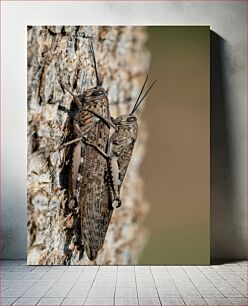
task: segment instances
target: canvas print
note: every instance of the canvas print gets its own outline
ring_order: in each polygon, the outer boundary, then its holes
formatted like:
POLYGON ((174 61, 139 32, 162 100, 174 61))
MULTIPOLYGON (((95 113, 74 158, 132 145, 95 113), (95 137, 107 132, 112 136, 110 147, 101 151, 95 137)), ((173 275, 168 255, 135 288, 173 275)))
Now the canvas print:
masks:
POLYGON ((209 77, 209 49, 210 27, 86 26, 31 26, 27 26, 27 89, 28 187, 27 262, 31 265, 108 265, 153 264, 209 264, 209 211, 210 207, 209 166, 210 162, 209 77))

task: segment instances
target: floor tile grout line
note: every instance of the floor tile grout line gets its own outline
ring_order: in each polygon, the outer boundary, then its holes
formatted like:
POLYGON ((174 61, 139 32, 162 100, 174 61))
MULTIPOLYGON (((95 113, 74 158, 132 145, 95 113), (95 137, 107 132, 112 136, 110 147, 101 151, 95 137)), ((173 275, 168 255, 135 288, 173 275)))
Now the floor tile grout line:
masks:
POLYGON ((100 268, 99 264, 97 267, 98 267, 96 272, 95 275, 94 279, 93 280, 89 290, 87 294, 85 299, 84 304, 84 306, 88 298, 90 292, 96 279, 98 273, 100 268))
MULTIPOLYGON (((216 291, 219 291, 222 296, 225 297, 222 293, 218 288, 219 287, 215 287, 217 286, 213 283, 212 282, 207 276, 207 275, 204 274, 204 271, 201 272, 201 271, 198 267, 197 265, 196 267, 202 274, 203 274, 205 278, 209 280, 212 285, 218 290, 216 291)), ((203 296, 204 300, 205 300, 205 299, 203 296)))
POLYGON ((32 283, 31 285, 17 298, 21 298, 29 289, 32 289, 30 288, 34 285, 32 283))
POLYGON ((36 304, 37 305, 38 305, 42 298, 43 297, 40 297, 36 304))
POLYGON ((157 294, 159 302, 160 302, 160 305, 162 305, 162 303, 160 299, 159 294, 155 281, 152 269, 151 270, 151 266, 149 266, 152 277, 154 284, 157 294))
MULTIPOLYGON (((80 277, 80 275, 85 269, 85 265, 82 271, 81 270, 78 276, 75 280, 72 286, 69 291, 68 291, 66 295, 63 299, 61 303, 62 306, 63 301, 67 298, 69 293, 72 289, 74 285, 80 277)), ((83 306, 82 304, 81 306, 83 306)))
MULTIPOLYGON (((192 280, 190 276, 184 268, 182 267, 183 270, 186 274, 193 285, 194 287, 206 303, 207 303, 201 293, 196 286, 192 280)), ((204 274, 202 272, 199 273, 204 274)), ((184 300, 185 304, 186 306, 186 303, 184 300)))
MULTIPOLYGON (((235 299, 244 299, 248 297, 241 292, 242 297, 228 297, 218 289, 218 285, 211 276, 220 276, 224 281, 226 283, 232 288, 237 289, 239 292, 238 288, 234 287, 230 282, 223 277, 221 269, 212 269, 211 267, 210 272, 211 270, 213 274, 211 274, 208 278, 208 272, 206 272, 210 270, 201 270, 199 266, 194 266, 198 272, 200 278, 201 274, 209 283, 209 286, 212 286, 221 292, 221 297, 220 295, 219 299, 224 299, 234 305, 236 304, 235 299)), ((95 284, 96 278, 99 274, 99 265, 94 271, 94 275, 95 277, 90 288, 88 293, 87 298, 89 297, 89 293, 92 288, 95 284)), ((190 276, 190 272, 191 271, 187 272, 185 267, 181 266, 181 267, 183 271, 189 278, 190 282, 193 282, 194 287, 196 287, 196 288, 198 292, 198 287, 195 286, 194 283, 190 276)), ((150 271, 147 275, 152 276, 154 284, 154 279, 156 272, 156 270, 152 271, 152 266, 148 266, 150 271)), ((169 275, 174 284, 176 284, 176 282, 179 278, 175 272, 175 281, 170 272, 171 271, 168 271, 168 275, 169 275)), ((137 278, 136 270, 134 270, 135 277, 136 291, 136 297, 138 293, 137 278)), ((228 268, 227 274, 229 271, 236 276, 239 273, 232 270, 228 268)), ((76 282, 82 274, 82 270, 73 283, 72 287, 76 282)), ((175 286, 179 292, 184 304, 186 304, 177 286, 175 286)), ((14 302, 13 300, 12 304, 16 302, 21 296, 18 297, 14 297, 14 302)), ((58 278, 57 278, 48 290, 53 286, 55 285, 58 280, 58 278)), ((39 298, 37 302, 38 304, 40 301, 44 296, 40 297, 37 298, 39 298)), ((209 305, 207 301, 207 297, 203 298, 203 300, 209 305)), ((61 297, 61 302, 62 304, 65 298, 65 297, 61 297)), ((33 270, 29 270, 26 274, 32 273, 33 270)), ((117 281, 115 284, 115 291, 116 293, 117 285, 117 281)), ((243 282, 245 282, 240 277, 237 279, 243 282)), ((67 292, 66 298, 67 297, 71 289, 67 292)), ((166 272, 166 266, 163 266, 163 268, 166 272)), ((116 279, 118 275, 118 267, 117 269, 117 272, 116 279)), ((31 285, 27 290, 28 290, 33 287, 31 285)), ((68 271, 69 267, 64 271, 64 272, 68 271)), ((138 302, 140 305, 139 297, 138 295, 138 302)), ((197 278, 195 281, 196 285, 197 283, 197 278)), ((37 283, 37 280, 35 280, 34 283, 37 283)), ((156 290, 158 289, 155 283, 156 290)), ((23 296, 24 294, 27 291, 24 291, 23 296)), ((115 299, 115 293, 114 295, 114 301, 115 299)), ((160 297, 158 296, 160 303, 160 297)), ((225 268, 223 271, 225 272, 225 268)), ((25 271, 23 271, 24 273, 25 275, 25 271)), ((15 281, 19 281, 21 280, 17 280, 15 281)), ((235 265, 234 268, 236 267, 235 265)), ((208 297, 211 298, 213 297, 208 297)), ((85 300, 84 303, 85 305, 85 300)))
POLYGON ((18 296, 10 305, 13 305, 19 298, 18 296))
MULTIPOLYGON (((244 297, 246 296, 237 288, 232 285, 229 281, 225 279, 221 273, 221 271, 217 272, 219 271, 215 270, 213 271, 218 275, 228 284, 234 289, 235 289, 241 293, 243 298, 244 297)), ((229 297, 227 297, 223 294, 227 299, 229 297)), ((205 277, 208 277, 205 275, 204 273, 205 277)), ((239 279, 243 281, 241 278, 239 279)), ((232 273, 234 273, 233 270, 232 273)), ((218 287, 217 288, 218 290, 218 287)))
MULTIPOLYGON (((202 296, 203 300, 205 301, 207 305, 211 306, 213 305, 210 305, 206 299, 209 298, 209 297, 204 296, 206 297, 202 296)), ((222 298, 226 298, 224 295, 223 297, 219 297, 222 298)), ((226 305, 221 305, 224 306, 226 305)), ((210 297, 210 298, 211 298, 212 297, 210 297)), ((214 296, 214 298, 215 298, 215 297, 214 296)))
POLYGON ((116 272, 115 285, 114 296, 113 301, 113 305, 115 305, 115 297, 116 295, 117 281, 118 274, 119 270, 117 265, 116 268, 117 266, 116 272))
POLYGON ((185 303, 181 294, 177 286, 176 285, 176 284, 168 268, 167 269, 168 273, 170 276, 175 286, 175 287, 177 290, 180 296, 180 297, 182 300, 185 306, 185 303))
POLYGON ((223 280, 225 280, 225 282, 226 282, 233 288, 237 290, 241 293, 243 297, 245 297, 243 293, 237 288, 234 287, 228 280, 224 278, 222 274, 220 272, 216 271, 217 274, 220 275, 223 280))
POLYGON ((247 281, 247 270, 246 272, 246 281, 243 279, 238 273, 240 272, 232 271, 234 273, 242 280, 245 281, 246 283, 248 282, 246 282, 247 281))
POLYGON ((134 274, 135 280, 136 292, 138 304, 139 305, 138 289, 137 282, 136 267, 137 266, 134 266, 134 274))
MULTIPOLYGON (((24 299, 23 295, 30 289, 38 282, 42 279, 39 279, 35 281, 33 285, 32 285, 24 292, 23 293, 19 298, 23 297, 24 299)), ((53 286, 57 281, 59 279, 57 278, 44 294, 40 299, 44 297, 45 297, 46 294, 53 286)), ((46 273, 52 269, 52 267, 47 271, 42 275, 42 276, 46 273)), ((65 272, 67 270, 66 268, 65 272)), ((29 273, 28 271, 27 274, 29 273)))
MULTIPOLYGON (((10 305, 10 306, 14 305, 14 303, 19 299, 23 297, 17 297, 16 300, 13 301, 10 305)), ((34 306, 38 305, 39 301, 43 298, 41 297, 40 297, 37 302, 36 302, 34 306)), ((17 303, 16 306, 19 306, 17 303)), ((31 296, 30 298, 32 298, 31 296)), ((2 305, 1 304, 1 306, 2 306, 2 305)), ((3 304, 3 306, 4 306, 4 305, 3 304)))
MULTIPOLYGON (((22 297, 23 297, 24 294, 35 285, 36 285, 37 281, 35 281, 33 285, 31 285, 25 292, 24 291, 22 295, 19 296, 22 297)), ((51 287, 49 287, 45 293, 46 294, 50 289, 53 285, 52 283, 51 287)), ((57 281, 56 279, 54 283, 57 281)))
POLYGON ((226 297, 229 302, 233 305, 238 306, 238 305, 233 303, 230 299, 231 298, 226 297))
POLYGON ((244 269, 247 271, 248 267, 248 263, 246 259, 245 264, 244 266, 243 261, 238 263, 240 264, 239 265, 244 269))
POLYGON ((219 267, 224 267, 230 270, 230 272, 234 272, 229 268, 230 267, 224 264, 225 265, 218 264, 220 265, 213 264, 215 265, 211 265, 209 266, 211 270, 213 270, 215 273, 218 269, 217 270, 213 268, 216 266, 219 267))
MULTIPOLYGON (((236 274, 239 278, 243 280, 238 273, 240 273, 232 270, 231 270, 229 266, 224 264, 224 266, 230 270, 230 273, 232 273, 236 274)), ((219 270, 218 269, 216 270, 211 266, 213 270, 217 273, 219 273, 219 270)))

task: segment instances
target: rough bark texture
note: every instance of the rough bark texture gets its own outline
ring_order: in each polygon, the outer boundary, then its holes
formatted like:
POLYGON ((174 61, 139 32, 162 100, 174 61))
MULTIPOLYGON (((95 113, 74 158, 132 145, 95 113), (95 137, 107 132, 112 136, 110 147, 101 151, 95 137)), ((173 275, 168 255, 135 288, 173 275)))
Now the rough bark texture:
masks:
POLYGON ((68 93, 64 94, 58 82, 59 77, 71 89, 78 94, 87 88, 95 86, 95 75, 91 55, 89 51, 89 37, 92 37, 100 77, 103 81, 103 87, 109 91, 110 112, 113 117, 126 113, 130 110, 142 86, 149 64, 149 53, 145 46, 147 37, 145 29, 141 27, 121 27, 47 26, 39 27, 28 27, 28 125, 28 263, 33 265, 44 264, 135 264, 146 240, 147 232, 142 223, 149 205, 144 201, 142 180, 139 174, 139 167, 143 157, 146 134, 144 125, 139 118, 139 135, 121 192, 122 207, 114 211, 103 247, 95 261, 89 261, 86 255, 74 245, 76 233, 76 223, 79 215, 76 211, 68 213, 65 203, 67 199, 66 184, 62 184, 65 150, 55 151, 50 149, 59 145, 65 140, 65 125, 72 102, 72 98, 68 93))

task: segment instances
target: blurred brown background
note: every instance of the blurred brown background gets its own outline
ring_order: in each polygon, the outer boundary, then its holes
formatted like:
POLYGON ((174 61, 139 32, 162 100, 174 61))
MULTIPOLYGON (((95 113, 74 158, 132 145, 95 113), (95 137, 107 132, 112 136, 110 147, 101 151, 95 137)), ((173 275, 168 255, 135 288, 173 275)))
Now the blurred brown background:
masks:
POLYGON ((210 28, 205 26, 185 27, 177 26, 165 27, 148 27, 149 37, 148 46, 151 52, 151 67, 149 75, 150 82, 157 78, 159 80, 149 95, 143 114, 143 118, 148 126, 149 136, 147 144, 147 152, 142 167, 142 172, 145 182, 146 199, 152 204, 145 222, 150 231, 150 239, 140 258, 139 264, 208 264, 210 260, 210 28))

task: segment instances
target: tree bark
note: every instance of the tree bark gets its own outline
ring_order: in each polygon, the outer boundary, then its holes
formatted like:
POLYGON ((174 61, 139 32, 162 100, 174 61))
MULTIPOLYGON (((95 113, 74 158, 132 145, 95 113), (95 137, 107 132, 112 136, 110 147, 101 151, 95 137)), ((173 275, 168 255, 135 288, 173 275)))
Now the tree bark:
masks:
POLYGON ((63 264, 136 264, 140 253, 146 241, 147 232, 142 223, 149 206, 143 196, 143 183, 139 173, 139 167, 143 157, 146 137, 146 129, 138 113, 139 133, 132 158, 121 190, 122 206, 114 211, 103 247, 94 261, 90 261, 87 257, 75 244, 76 226, 78 215, 66 212, 66 184, 62 181, 65 164, 65 151, 53 151, 48 149, 60 145, 65 138, 65 127, 72 102, 72 98, 68 93, 64 94, 58 82, 60 77, 74 93, 80 94, 83 90, 95 86, 95 74, 91 55, 89 51, 89 38, 93 41, 99 75, 104 87, 108 92, 111 116, 115 117, 129 112, 138 96, 148 70, 150 55, 145 45, 147 38, 145 27, 101 27, 79 26, 30 26, 28 30, 28 75, 27 79, 28 87, 28 257, 28 263, 33 265, 48 264, 56 265, 63 264))

